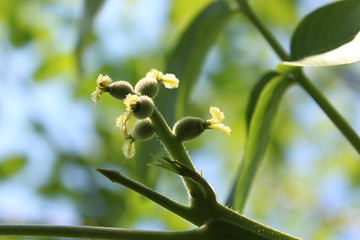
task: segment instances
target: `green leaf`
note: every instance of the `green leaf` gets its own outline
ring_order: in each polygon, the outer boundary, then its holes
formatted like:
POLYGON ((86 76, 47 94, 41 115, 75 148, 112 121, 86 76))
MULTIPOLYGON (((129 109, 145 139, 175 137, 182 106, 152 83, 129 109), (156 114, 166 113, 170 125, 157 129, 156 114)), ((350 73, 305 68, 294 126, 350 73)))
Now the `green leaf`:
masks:
POLYGON ((0 180, 3 179, 7 178, 15 174, 19 171, 24 167, 26 163, 26 159, 24 157, 20 156, 15 156, 17 157, 12 157, 0 162, 0 180))
POLYGON ((167 72, 175 74, 180 80, 180 86, 178 91, 177 110, 177 115, 179 118, 183 115, 183 111, 189 98, 190 91, 194 85, 199 74, 207 54, 209 50, 214 43, 217 36, 221 33, 233 14, 228 5, 223 1, 215 1, 210 4, 199 14, 185 31, 176 47, 168 60, 167 72))
POLYGON ((261 78, 256 84, 252 90, 250 94, 248 103, 246 109, 246 113, 245 118, 246 116, 246 122, 247 130, 249 130, 250 124, 256 107, 259 99, 263 90, 267 85, 271 79, 272 79, 276 76, 278 76, 278 73, 274 71, 270 71, 262 76, 261 78))
POLYGON ((248 104, 247 117, 249 121, 247 126, 248 133, 244 159, 237 175, 237 177, 231 193, 227 202, 227 205, 231 206, 236 210, 241 212, 244 208, 248 194, 250 190, 251 184, 259 167, 269 141, 271 127, 282 98, 291 82, 287 75, 278 75, 273 72, 269 72, 263 76, 253 90, 248 104))
POLYGON ((297 5, 295 1, 283 0, 277 0, 275 1, 251 1, 252 8, 256 10, 257 15, 261 17, 269 26, 280 26, 287 29, 292 29, 296 20, 297 12, 297 5))
POLYGON ((318 9, 306 16, 300 24, 293 35, 291 43, 291 56, 293 61, 284 63, 289 65, 298 66, 330 66, 354 63, 360 60, 360 38, 359 34, 360 30, 360 1, 356 0, 348 0, 333 3, 318 9))
POLYGON ((212 0, 199 0, 195 1, 191 0, 174 0, 172 1, 171 2, 171 8, 169 14, 169 22, 170 20, 172 26, 175 26, 175 28, 179 29, 179 34, 181 34, 189 24, 195 16, 199 14, 212 0), (191 8, 188 7, 191 6, 191 8))

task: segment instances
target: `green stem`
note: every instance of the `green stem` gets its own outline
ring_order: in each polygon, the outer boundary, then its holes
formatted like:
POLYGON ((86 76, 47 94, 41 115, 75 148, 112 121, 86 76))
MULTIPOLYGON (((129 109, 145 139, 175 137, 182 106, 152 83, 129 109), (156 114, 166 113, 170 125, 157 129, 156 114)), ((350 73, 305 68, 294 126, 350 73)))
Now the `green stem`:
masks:
POLYGON ((126 187, 138 193, 172 212, 194 223, 198 223, 197 225, 200 225, 196 220, 189 207, 182 205, 168 198, 137 182, 121 174, 120 172, 111 170, 103 169, 94 169, 109 179, 113 182, 117 183, 126 187))
POLYGON ((195 171, 192 171, 190 176, 189 176, 192 180, 200 185, 206 195, 206 199, 204 199, 208 204, 212 203, 216 203, 216 195, 213 188, 212 187, 200 174, 195 171))
POLYGON ((326 98, 313 84, 303 73, 300 69, 295 74, 297 81, 316 102, 331 120, 335 125, 352 145, 360 155, 360 137, 355 131, 342 116, 331 104, 326 98))
POLYGON ((49 237, 70 238, 93 239, 107 239, 130 240, 140 240, 144 239, 151 240, 173 240, 194 239, 199 240, 203 239, 203 227, 192 230, 184 231, 154 231, 134 230, 117 228, 86 226, 75 226, 41 225, 29 225, 7 224, 0 224, 0 236, 38 236, 49 237))
POLYGON ((195 169, 185 148, 181 141, 180 142, 172 132, 166 121, 161 114, 157 108, 155 108, 154 112, 150 118, 153 126, 157 135, 158 136, 165 147, 174 160, 178 161, 190 168, 190 169, 195 170, 195 169))
MULTIPOLYGON (((195 169, 187 152, 182 142, 178 140, 171 130, 167 123, 156 107, 154 111, 150 118, 152 122, 155 132, 171 156, 173 160, 177 161, 183 164, 191 169, 195 171, 195 169)), ((203 190, 198 184, 187 178, 183 178, 187 188, 189 194, 190 200, 190 204, 192 204, 199 199, 203 199, 207 197, 203 190)))
POLYGON ((269 44, 278 56, 282 61, 286 61, 290 60, 290 58, 277 40, 273 35, 265 26, 260 20, 249 5, 247 0, 237 0, 238 6, 239 4, 239 9, 251 22, 258 30, 269 44))
POLYGON ((276 230, 275 230, 255 221, 245 217, 236 212, 231 209, 226 207, 221 204, 218 203, 209 205, 204 204, 199 210, 198 208, 198 216, 207 219, 207 224, 211 230, 211 224, 217 225, 217 227, 214 227, 213 235, 218 236, 218 237, 214 239, 230 239, 253 240, 299 240, 299 238, 294 237, 276 230))

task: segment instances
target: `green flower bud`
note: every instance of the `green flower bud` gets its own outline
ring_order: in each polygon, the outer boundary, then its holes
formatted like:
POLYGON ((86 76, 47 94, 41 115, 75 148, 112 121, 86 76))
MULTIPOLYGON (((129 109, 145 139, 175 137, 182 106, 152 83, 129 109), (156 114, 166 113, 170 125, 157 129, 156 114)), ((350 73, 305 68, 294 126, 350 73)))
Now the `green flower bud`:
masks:
POLYGON ((133 89, 132 85, 128 82, 124 81, 117 81, 112 83, 107 87, 106 91, 109 92, 110 95, 116 99, 120 100, 124 100, 127 95, 133 93, 133 89))
POLYGON ((173 128, 173 132, 177 138, 181 141, 187 141, 195 138, 199 136, 205 129, 204 121, 202 119, 194 117, 185 117, 176 122, 173 128))
POLYGON ((132 110, 133 112, 133 116, 139 119, 143 119, 148 117, 151 116, 154 110, 155 106, 153 101, 150 97, 146 96, 139 96, 136 102, 136 105, 135 103, 132 110))
POLYGON ((135 86, 135 92, 140 95, 145 95, 150 97, 153 98, 156 96, 159 90, 159 85, 158 81, 154 78, 146 77, 148 78, 143 78, 137 82, 137 83, 135 86))
POLYGON ((138 140, 143 141, 151 139, 154 135, 154 129, 150 120, 151 119, 146 118, 146 119, 137 120, 134 125, 131 132, 131 136, 134 140, 138 140))

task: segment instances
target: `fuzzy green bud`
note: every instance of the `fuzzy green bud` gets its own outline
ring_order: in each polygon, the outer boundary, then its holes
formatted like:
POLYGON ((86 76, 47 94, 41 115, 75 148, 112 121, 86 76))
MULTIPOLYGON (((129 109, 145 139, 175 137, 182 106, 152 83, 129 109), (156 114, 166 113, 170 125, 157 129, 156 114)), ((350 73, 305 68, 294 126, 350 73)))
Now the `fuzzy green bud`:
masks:
POLYGON ((150 139, 153 137, 155 132, 150 119, 146 118, 146 119, 137 120, 134 125, 131 132, 131 137, 135 140, 145 141, 150 139))
POLYGON ((150 97, 153 98, 156 96, 159 90, 159 85, 158 81, 154 78, 150 77, 145 77, 147 78, 141 78, 143 79, 139 80, 135 86, 135 92, 140 95, 145 95, 150 97))
POLYGON ((107 93, 108 91, 110 95, 116 99, 120 100, 124 100, 127 95, 133 93, 133 89, 132 85, 128 82, 124 81, 118 81, 111 83, 106 89, 107 93))
POLYGON ((203 120, 199 118, 193 117, 185 117, 176 122, 173 128, 173 132, 177 138, 181 141, 187 141, 195 138, 199 136, 205 129, 205 124, 203 120))
POLYGON ((136 102, 136 104, 134 104, 132 111, 133 112, 133 116, 139 119, 143 119, 148 117, 151 116, 154 110, 155 106, 153 101, 150 97, 146 96, 139 96, 136 102))

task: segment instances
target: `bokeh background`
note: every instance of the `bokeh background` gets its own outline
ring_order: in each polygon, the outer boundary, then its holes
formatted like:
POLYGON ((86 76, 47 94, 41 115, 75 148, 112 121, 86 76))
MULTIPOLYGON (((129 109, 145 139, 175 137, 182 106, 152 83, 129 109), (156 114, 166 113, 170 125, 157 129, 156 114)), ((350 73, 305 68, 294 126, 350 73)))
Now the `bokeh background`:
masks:
MULTIPOLYGON (((159 230, 181 230, 194 228, 194 226, 133 192, 110 182, 92 170, 98 167, 117 169, 123 173, 182 203, 186 203, 187 198, 180 179, 173 174, 146 165, 154 160, 148 154, 159 155, 163 152, 157 139, 138 145, 135 159, 126 160, 121 151, 123 141, 114 120, 124 109, 124 104, 105 95, 101 104, 92 104, 89 95, 95 88, 95 81, 99 73, 108 74, 115 80, 125 80, 134 83, 153 67, 165 72, 166 60, 186 27, 211 0, 107 0, 92 19, 89 9, 85 10, 86 2, 95 6, 102 1, 42 0, 0 0, 0 223, 39 223, 72 225, 96 225, 159 230)), ((294 86, 286 93, 274 125, 273 136, 263 163, 257 174, 244 215, 277 229, 305 239, 360 239, 360 159, 356 152, 307 94, 300 87, 294 86)), ((234 130, 229 138, 209 130, 199 138, 186 144, 196 167, 214 187, 221 202, 225 202, 243 155, 246 134, 244 113, 249 92, 264 71, 275 68, 278 60, 272 50, 249 22, 238 13, 233 17, 208 54, 200 75, 191 94, 190 106, 185 110, 186 114, 207 119, 209 106, 217 106, 225 112, 225 123, 234 130)), ((309 76, 356 130, 360 133, 360 64, 347 66, 305 69, 309 76)), ((280 0, 272 1, 252 0, 251 5, 288 51, 291 34, 301 18, 331 0, 280 0)), ((164 113, 171 125, 175 118, 164 109, 164 113)))

